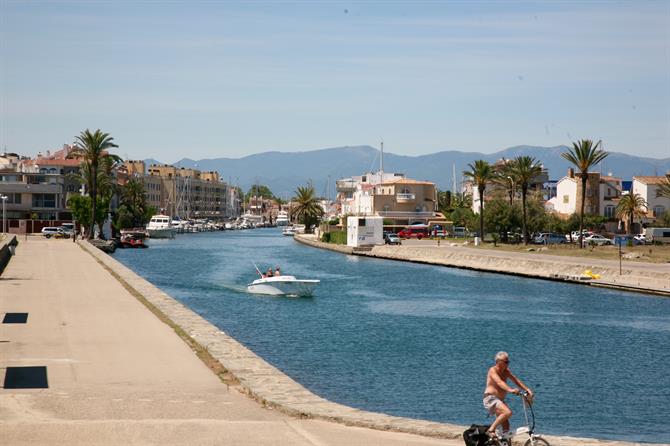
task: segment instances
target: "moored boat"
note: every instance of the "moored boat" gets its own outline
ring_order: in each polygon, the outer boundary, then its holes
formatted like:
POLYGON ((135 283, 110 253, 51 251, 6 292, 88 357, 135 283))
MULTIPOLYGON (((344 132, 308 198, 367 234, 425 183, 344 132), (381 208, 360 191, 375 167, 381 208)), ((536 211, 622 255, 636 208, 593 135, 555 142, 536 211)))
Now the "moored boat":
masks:
POLYGON ((174 238, 176 230, 171 224, 171 217, 164 215, 154 215, 151 219, 149 223, 146 227, 147 235, 151 238, 174 238))

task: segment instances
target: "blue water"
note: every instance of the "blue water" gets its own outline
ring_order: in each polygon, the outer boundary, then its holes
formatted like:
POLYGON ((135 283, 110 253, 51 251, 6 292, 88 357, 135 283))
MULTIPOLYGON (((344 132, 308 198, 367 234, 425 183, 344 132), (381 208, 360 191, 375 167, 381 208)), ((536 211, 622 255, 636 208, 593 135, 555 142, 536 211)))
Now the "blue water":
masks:
MULTIPOLYGON (((182 235, 173 240, 151 240, 149 250, 116 250, 116 258, 226 332, 315 393, 330 400, 366 410, 402 416, 463 424, 488 422, 481 401, 486 372, 496 351, 507 350, 511 357, 510 369, 536 392, 537 432, 645 442, 670 442, 670 429, 667 418, 670 389, 670 299, 532 279, 344 255, 303 246, 273 229, 182 235), (263 270, 280 265, 284 274, 322 280, 313 298, 266 297, 244 293, 245 285, 256 278, 252 260, 263 270)), ((519 425, 523 417, 518 397, 507 397, 516 413, 511 424, 519 425)))

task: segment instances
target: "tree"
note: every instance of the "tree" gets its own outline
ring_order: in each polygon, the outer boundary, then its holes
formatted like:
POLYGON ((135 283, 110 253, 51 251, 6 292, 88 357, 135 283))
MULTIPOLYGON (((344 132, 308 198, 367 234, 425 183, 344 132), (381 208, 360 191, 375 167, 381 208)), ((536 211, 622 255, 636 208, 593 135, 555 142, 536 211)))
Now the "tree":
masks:
POLYGON ((474 164, 468 164, 470 170, 463 171, 463 175, 471 179, 476 186, 479 193, 479 199, 480 201, 479 206, 480 210, 479 215, 479 226, 480 230, 479 234, 482 239, 484 238, 484 216, 483 212, 484 194, 487 184, 493 180, 496 176, 493 168, 486 160, 476 160, 474 164))
POLYGON ((513 205, 516 189, 518 185, 513 177, 512 168, 513 164, 510 160, 503 158, 500 162, 496 164, 495 169, 497 175, 492 181, 505 189, 509 199, 510 206, 513 205))
POLYGON ((665 178, 658 187, 657 191, 659 195, 663 197, 670 198, 670 173, 666 173, 668 174, 665 174, 665 178))
MULTIPOLYGON (((76 138, 76 146, 67 157, 72 158, 81 158, 89 173, 89 194, 91 198, 91 210, 90 215, 97 216, 98 182, 98 172, 103 159, 109 155, 108 150, 119 146, 113 143, 113 138, 99 129, 92 133, 88 128, 80 133, 76 138)), ((91 238, 93 231, 89 231, 88 238, 91 238)))
POLYGON ((528 244, 529 238, 527 228, 527 206, 526 201, 529 187, 532 180, 541 174, 542 168, 536 159, 530 156, 519 156, 513 160, 510 164, 508 172, 521 191, 522 205, 522 232, 524 245, 528 244))
POLYGON ((245 196, 246 201, 253 197, 262 197, 270 199, 275 199, 274 195, 268 187, 263 185, 256 184, 251 186, 249 190, 245 196))
POLYGON ((583 248, 583 228, 584 210, 586 198, 586 188, 588 177, 588 169, 605 159, 609 154, 600 148, 601 140, 594 145, 592 140, 581 140, 573 143, 573 148, 566 152, 560 155, 578 168, 581 181, 581 196, 579 238, 579 242, 580 248, 583 248))
POLYGON ((623 195, 620 199, 616 209, 616 216, 621 219, 626 219, 627 223, 626 226, 627 234, 632 234, 632 229, 635 216, 636 217, 642 217, 646 215, 646 208, 647 204, 642 196, 638 194, 628 193, 630 194, 623 195))
POLYGON ((296 203, 292 210, 293 215, 305 226, 305 231, 310 234, 311 230, 311 226, 316 223, 317 223, 324 213, 323 209, 315 195, 314 187, 308 186, 306 187, 298 187, 296 191, 296 195, 292 201, 296 203))
POLYGON ((121 224, 117 223, 120 228, 135 227, 142 226, 148 221, 147 214, 148 208, 143 184, 138 178, 131 178, 125 185, 121 187, 120 196, 121 206, 124 207, 128 215, 127 217, 130 221, 129 225, 125 221, 121 224))

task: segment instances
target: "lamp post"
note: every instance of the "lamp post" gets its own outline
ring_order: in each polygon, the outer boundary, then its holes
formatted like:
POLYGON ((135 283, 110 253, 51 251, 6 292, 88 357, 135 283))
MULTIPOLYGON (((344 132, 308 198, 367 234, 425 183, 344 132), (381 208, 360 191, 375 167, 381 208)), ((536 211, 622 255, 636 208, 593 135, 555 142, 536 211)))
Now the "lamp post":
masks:
POLYGON ((2 212, 3 226, 2 224, 3 232, 3 240, 6 236, 6 202, 9 196, 3 195, 0 198, 2 201, 2 212))

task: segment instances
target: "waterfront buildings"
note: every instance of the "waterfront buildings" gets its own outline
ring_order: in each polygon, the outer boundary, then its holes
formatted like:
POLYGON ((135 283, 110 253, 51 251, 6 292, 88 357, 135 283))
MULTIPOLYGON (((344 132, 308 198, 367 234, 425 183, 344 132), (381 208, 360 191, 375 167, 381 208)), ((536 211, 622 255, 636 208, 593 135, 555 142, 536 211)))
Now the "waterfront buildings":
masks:
POLYGON ((73 146, 65 145, 62 149, 54 152, 47 151, 44 155, 40 153, 34 158, 30 158, 13 153, 4 153, 0 158, 0 194, 8 197, 6 204, 6 219, 11 220, 71 220, 72 216, 67 206, 67 199, 79 190, 79 183, 69 174, 75 174, 79 172, 80 160, 66 158, 73 146))
POLYGON ((144 161, 127 160, 123 167, 127 176, 139 179, 143 184, 148 205, 174 218, 178 217, 183 219, 204 218, 218 219, 235 217, 239 215, 239 201, 238 190, 225 182, 221 181, 219 173, 214 171, 205 172, 195 169, 164 165, 153 164, 146 169, 144 161))
POLYGON ((336 182, 337 194, 337 199, 340 206, 340 215, 369 216, 382 216, 388 226, 394 225, 400 226, 445 219, 442 215, 437 212, 437 190, 434 183, 406 178, 403 174, 395 173, 376 172, 353 177, 340 179, 336 182))

